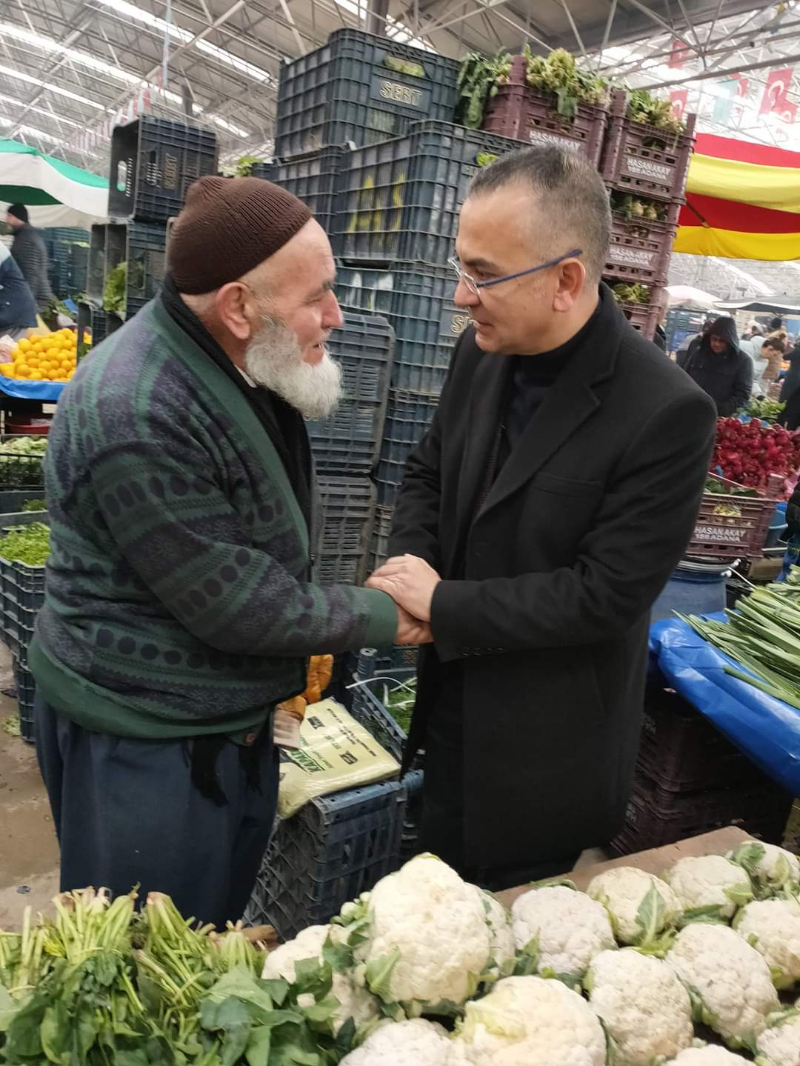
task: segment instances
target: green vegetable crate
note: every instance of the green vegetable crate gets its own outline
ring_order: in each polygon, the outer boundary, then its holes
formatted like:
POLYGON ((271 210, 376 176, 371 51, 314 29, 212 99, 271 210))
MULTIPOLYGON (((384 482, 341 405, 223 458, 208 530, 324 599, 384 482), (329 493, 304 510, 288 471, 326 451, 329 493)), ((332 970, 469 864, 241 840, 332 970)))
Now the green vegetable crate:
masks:
POLYGON ((45 560, 49 551, 49 531, 46 525, 47 511, 5 515, 0 530, 0 598, 3 639, 14 655, 19 656, 27 650, 33 635, 35 617, 43 602, 45 581, 45 560), (30 558, 41 559, 41 563, 27 563, 12 556, 23 554, 30 558))
POLYGON ((665 284, 675 235, 680 204, 674 203, 667 208, 664 219, 639 217, 627 217, 618 211, 612 213, 611 241, 603 275, 610 275, 624 281, 638 281, 648 285, 658 286, 665 284))
MULTIPOLYGON (((705 491, 702 496, 697 523, 686 553, 691 556, 711 556, 724 559, 741 558, 757 558, 762 555, 776 501, 760 494, 754 497, 705 491)), ((736 483, 721 477, 714 477, 719 483, 732 489, 740 488, 736 483)))
POLYGON ((108 312, 129 316, 139 310, 157 294, 165 274, 166 227, 162 225, 129 221, 92 225, 87 286, 88 301, 108 312))
POLYGON ((34 740, 34 705, 36 688, 34 678, 27 666, 27 655, 21 657, 13 656, 12 662, 18 705, 21 738, 31 744, 34 740))
POLYGON ((47 436, 3 435, 0 439, 0 492, 11 491, 33 490, 32 494, 43 495, 43 487, 44 481, 42 464, 47 442, 47 436))

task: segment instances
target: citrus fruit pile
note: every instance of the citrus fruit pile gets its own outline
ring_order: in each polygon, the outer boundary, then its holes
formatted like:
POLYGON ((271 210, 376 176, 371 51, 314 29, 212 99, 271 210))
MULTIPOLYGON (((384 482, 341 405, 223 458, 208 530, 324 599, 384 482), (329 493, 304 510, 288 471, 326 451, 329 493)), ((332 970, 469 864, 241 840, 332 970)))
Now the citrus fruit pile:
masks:
POLYGON ((28 339, 21 339, 13 350, 12 355, 13 362, 2 364, 0 370, 5 377, 23 380, 61 382, 69 381, 73 376, 76 366, 77 333, 66 328, 43 336, 33 336, 28 339))

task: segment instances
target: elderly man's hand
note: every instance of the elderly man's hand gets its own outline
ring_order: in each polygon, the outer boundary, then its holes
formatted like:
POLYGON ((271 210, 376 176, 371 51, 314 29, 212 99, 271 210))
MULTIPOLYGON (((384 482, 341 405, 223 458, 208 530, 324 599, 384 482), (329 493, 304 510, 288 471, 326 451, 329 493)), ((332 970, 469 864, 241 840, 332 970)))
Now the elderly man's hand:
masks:
POLYGON ((402 645, 415 645, 432 643, 433 639, 429 624, 412 616, 399 605, 396 605, 398 613, 398 627, 395 642, 402 645))
POLYGON ((432 597, 435 589, 441 579, 437 572, 421 558, 407 554, 403 556, 391 558, 367 580, 367 587, 378 589, 389 594, 399 606, 421 621, 430 622, 432 597))

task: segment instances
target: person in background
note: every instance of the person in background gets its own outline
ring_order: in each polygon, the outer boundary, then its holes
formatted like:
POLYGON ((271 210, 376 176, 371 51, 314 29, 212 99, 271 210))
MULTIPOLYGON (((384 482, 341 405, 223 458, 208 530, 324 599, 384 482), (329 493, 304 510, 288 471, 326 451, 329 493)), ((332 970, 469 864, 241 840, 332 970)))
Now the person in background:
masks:
POLYGON ((39 312, 46 312, 54 299, 48 276, 48 260, 47 251, 41 234, 29 222, 28 210, 22 203, 9 206, 5 222, 14 235, 11 251, 33 295, 39 312))
POLYGON ((755 361, 760 355, 760 347, 763 342, 763 333, 758 323, 754 320, 752 320, 740 344, 740 348, 755 361))
POLYGON ((0 243, 0 336, 8 334, 15 339, 27 329, 36 326, 36 305, 30 289, 9 249, 0 243))
POLYGON ((715 320, 703 338, 702 343, 680 364, 684 370, 715 402, 719 417, 732 415, 750 402, 753 377, 753 361, 739 349, 738 337, 734 320, 729 317, 721 317, 715 320))
POLYGON ((701 332, 691 339, 685 348, 680 348, 677 353, 676 360, 679 366, 683 367, 688 357, 697 351, 716 320, 710 317, 704 322, 701 332))
POLYGON ((420 655, 418 691, 405 758, 425 748, 421 847, 437 854, 470 880, 498 889, 569 870, 583 848, 610 840, 623 823, 642 723, 650 608, 685 549, 694 527, 716 429, 714 405, 672 362, 630 326, 600 278, 608 255, 611 222, 607 192, 597 171, 585 160, 551 146, 512 151, 476 174, 461 210, 454 266, 457 304, 468 309, 472 323, 457 343, 432 426, 407 461, 389 544, 390 560, 367 582, 430 623, 435 644, 420 655))
POLYGON ((785 377, 782 383, 780 395, 780 402, 786 403, 790 397, 800 385, 800 339, 798 339, 786 357, 789 363, 789 368, 785 377))
POLYGON ((45 595, 29 657, 37 692, 35 719, 37 751, 61 846, 61 889, 103 884, 116 895, 139 883, 141 898, 153 889, 169 893, 183 913, 219 926, 242 917, 268 840, 276 807, 279 768, 273 739, 287 702, 306 691, 309 656, 430 640, 429 627, 414 620, 384 592, 337 584, 319 586, 311 576, 321 525, 305 419, 326 418, 341 395, 341 370, 326 351, 326 340, 343 321, 334 293, 335 263, 328 238, 305 203, 264 179, 206 176, 192 185, 172 231, 163 292, 93 350, 61 395, 48 440, 45 481, 52 541, 45 595))
POLYGON ((784 325, 781 316, 776 316, 770 320, 768 328, 768 334, 769 334, 784 330, 784 325))
POLYGON ((766 359, 767 365, 762 374, 762 379, 764 386, 768 391, 769 385, 779 380, 786 351, 786 333, 782 331, 764 339, 760 354, 762 360, 766 359))

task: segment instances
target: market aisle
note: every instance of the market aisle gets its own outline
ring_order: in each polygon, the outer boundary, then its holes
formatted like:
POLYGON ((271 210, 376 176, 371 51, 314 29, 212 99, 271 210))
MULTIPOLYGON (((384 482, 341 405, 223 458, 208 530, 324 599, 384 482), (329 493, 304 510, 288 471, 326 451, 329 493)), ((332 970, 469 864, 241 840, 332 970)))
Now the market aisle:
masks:
MULTIPOLYGON (((58 887, 58 850, 48 803, 39 772, 33 747, 0 729, 0 928, 19 926, 25 906, 31 905, 35 911, 47 908, 58 887)), ((0 690, 13 684, 10 655, 6 648, 0 644, 0 690)), ((0 724, 17 710, 15 699, 0 695, 0 724)))

